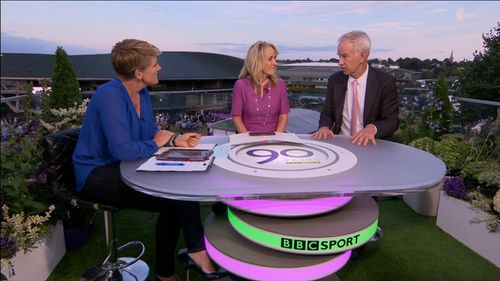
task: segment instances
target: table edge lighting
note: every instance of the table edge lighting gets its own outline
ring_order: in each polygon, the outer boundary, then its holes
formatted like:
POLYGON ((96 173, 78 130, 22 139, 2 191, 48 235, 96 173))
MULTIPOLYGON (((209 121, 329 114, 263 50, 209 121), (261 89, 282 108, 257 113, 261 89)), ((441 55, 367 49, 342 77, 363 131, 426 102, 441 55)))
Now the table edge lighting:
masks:
POLYGON ((350 202, 353 197, 351 196, 344 196, 340 197, 325 197, 313 198, 294 200, 295 199, 285 200, 260 199, 254 200, 233 200, 225 201, 224 203, 236 209, 254 214, 259 214, 268 216, 285 217, 293 217, 309 215, 315 215, 324 213, 338 209, 350 202))
POLYGON ((378 224, 378 218, 370 225, 358 231, 343 235, 331 237, 302 237, 286 235, 281 235, 260 229, 250 225, 240 219, 228 207, 227 214, 231 226, 240 234, 244 237, 264 247, 274 249, 283 252, 311 255, 318 255, 339 253, 356 248, 369 241, 371 237, 375 234, 378 224), (343 245, 338 249, 338 242, 342 241, 343 245))
POLYGON ((280 280, 295 281, 314 280, 325 277, 332 274, 337 271, 345 265, 349 259, 351 254, 350 249, 328 261, 315 265, 305 267, 289 268, 278 268, 268 267, 250 264, 243 262, 228 256, 216 249, 205 236, 205 244, 207 252, 214 261, 222 267, 231 272, 239 276, 255 280, 278 281, 280 280))

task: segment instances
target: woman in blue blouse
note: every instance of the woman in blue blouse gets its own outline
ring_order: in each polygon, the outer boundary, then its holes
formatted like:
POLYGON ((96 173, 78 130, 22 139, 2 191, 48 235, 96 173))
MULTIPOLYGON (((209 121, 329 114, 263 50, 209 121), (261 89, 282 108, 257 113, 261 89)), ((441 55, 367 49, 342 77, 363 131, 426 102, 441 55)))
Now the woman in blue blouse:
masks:
POLYGON ((111 51, 111 60, 118 77, 104 84, 97 89, 88 106, 73 157, 77 188, 85 199, 126 209, 132 208, 159 213, 156 228, 156 278, 165 281, 169 280, 180 281, 175 272, 174 260, 177 241, 182 228, 188 248, 188 258, 192 265, 208 280, 220 279, 223 274, 216 271, 204 247, 203 235, 198 202, 178 201, 155 197, 136 191, 128 186, 122 181, 120 173, 120 161, 150 157, 162 146, 172 146, 193 147, 199 143, 201 136, 195 133, 188 133, 177 136, 168 130, 158 130, 155 123, 151 102, 147 87, 158 83, 157 75, 161 68, 156 58, 162 53, 159 49, 147 42, 133 39, 126 39, 116 44, 111 51))

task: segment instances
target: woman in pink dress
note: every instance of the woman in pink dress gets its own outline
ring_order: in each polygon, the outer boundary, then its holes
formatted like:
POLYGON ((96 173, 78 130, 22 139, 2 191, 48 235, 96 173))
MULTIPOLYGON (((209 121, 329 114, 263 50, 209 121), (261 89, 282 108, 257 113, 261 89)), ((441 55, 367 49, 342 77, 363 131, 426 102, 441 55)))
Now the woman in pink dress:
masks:
POLYGON ((244 133, 249 131, 270 132, 285 132, 287 127, 289 108, 287 90, 284 81, 276 77, 276 71, 278 50, 273 44, 261 41, 258 41, 249 48, 243 67, 240 73, 239 78, 235 83, 233 91, 231 114, 237 133, 244 133))

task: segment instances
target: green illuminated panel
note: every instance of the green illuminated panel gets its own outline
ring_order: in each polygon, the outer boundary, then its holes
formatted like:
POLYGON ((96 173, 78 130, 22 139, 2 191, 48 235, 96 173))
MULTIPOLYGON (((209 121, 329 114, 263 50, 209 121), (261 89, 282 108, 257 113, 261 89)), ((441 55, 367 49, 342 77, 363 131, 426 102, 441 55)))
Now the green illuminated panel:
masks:
POLYGON ((378 223, 378 219, 374 221, 371 225, 359 231, 341 236, 317 238, 289 236, 274 233, 254 227, 241 220, 228 207, 228 219, 234 229, 239 233, 248 239, 260 245, 280 251, 294 253, 315 255, 318 254, 330 254, 342 252, 355 248, 365 243, 375 234, 378 223))

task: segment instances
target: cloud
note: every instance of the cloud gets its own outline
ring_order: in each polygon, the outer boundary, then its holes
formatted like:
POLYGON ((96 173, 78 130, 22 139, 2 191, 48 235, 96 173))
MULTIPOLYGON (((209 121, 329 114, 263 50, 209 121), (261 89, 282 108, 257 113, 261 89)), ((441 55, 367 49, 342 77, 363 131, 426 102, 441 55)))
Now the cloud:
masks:
POLYGON ((372 48, 371 53, 381 55, 383 54, 392 52, 396 50, 395 48, 372 48))
POLYGON ((423 25, 423 23, 421 22, 416 21, 396 22, 386 22, 384 21, 380 22, 374 23, 372 29, 376 29, 381 30, 385 33, 387 30, 396 31, 406 31, 404 32, 412 31, 420 29, 423 25))
POLYGON ((37 38, 29 37, 22 37, 10 34, 11 33, 1 32, 1 53, 25 53, 48 54, 54 54, 58 46, 62 46, 67 53, 71 55, 82 54, 92 54, 103 53, 103 52, 93 48, 84 47, 77 45, 72 45, 61 43, 52 42, 37 38))
POLYGON ((455 18, 459 21, 463 21, 465 16, 465 10, 463 8, 459 8, 461 9, 458 9, 455 15, 455 18))
POLYGON ((440 9, 435 9, 430 11, 429 13, 432 14, 443 13, 448 11, 448 9, 444 8, 438 8, 440 9))
POLYGON ((279 47, 280 52, 325 52, 332 51, 336 53, 337 51, 337 45, 333 45, 315 46, 307 46, 303 45, 299 46, 287 45, 283 45, 279 47))
POLYGON ((156 17, 160 18, 165 19, 170 19, 171 17, 170 15, 164 12, 160 11, 152 11, 150 14, 152 18, 158 18, 156 17))
MULTIPOLYGON (((324 59, 337 58, 337 44, 331 44, 321 45, 283 44, 277 43, 279 54, 278 59, 294 59, 309 58, 315 60, 324 59)), ((248 49, 253 42, 249 43, 215 42, 217 43, 197 43, 196 46, 205 50, 210 50, 211 52, 229 55, 244 59, 248 49)), ((398 48, 391 47, 380 47, 376 48, 372 48, 371 57, 387 57, 398 48)))
POLYGON ((365 2, 361 3, 353 2, 310 1, 268 1, 263 5, 257 5, 252 1, 248 2, 251 6, 242 6, 240 2, 236 1, 239 12, 238 14, 243 14, 248 13, 248 9, 257 10, 257 14, 263 12, 272 11, 270 12, 287 16, 305 16, 309 18, 326 17, 330 19, 332 15, 349 14, 349 15, 356 14, 369 14, 374 12, 373 9, 377 7, 377 3, 373 3, 365 2))
POLYGON ((233 56, 241 58, 244 58, 251 43, 242 43, 220 42, 216 42, 214 43, 195 43, 194 45, 199 47, 202 49, 216 53, 224 54, 233 56))
MULTIPOLYGON (((309 57, 317 59, 321 59, 328 58, 332 56, 336 56, 337 49, 337 45, 322 45, 318 46, 300 45, 295 45, 279 44, 278 42, 277 46, 280 54, 279 57, 282 58, 295 58, 292 56, 298 56, 298 58, 305 57, 309 57)), ((214 52, 219 53, 232 55, 237 57, 244 58, 248 50, 252 43, 240 43, 220 42, 215 43, 197 43, 196 45, 202 47, 200 48, 209 49, 214 52)))

